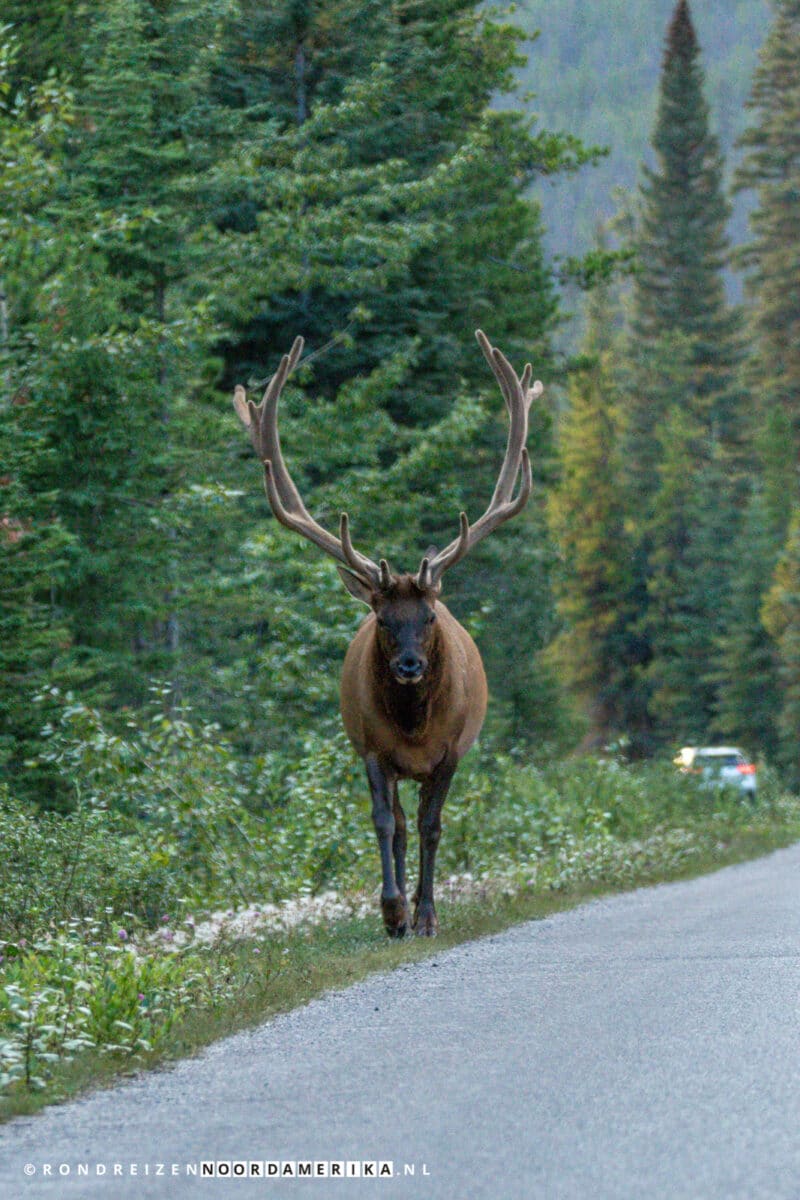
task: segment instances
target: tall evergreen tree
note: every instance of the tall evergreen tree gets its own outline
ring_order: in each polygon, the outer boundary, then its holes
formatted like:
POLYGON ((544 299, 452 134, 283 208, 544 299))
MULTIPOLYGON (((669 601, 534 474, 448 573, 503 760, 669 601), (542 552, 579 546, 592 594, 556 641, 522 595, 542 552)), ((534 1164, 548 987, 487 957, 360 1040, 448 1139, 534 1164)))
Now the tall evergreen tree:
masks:
POLYGON ((746 153, 736 175, 736 188, 754 191, 757 203, 750 217, 752 240, 742 253, 743 264, 748 268, 747 287, 753 302, 751 320, 755 351, 749 377, 762 422, 776 404, 784 410, 791 426, 796 463, 800 454, 800 202, 800 3, 796 0, 773 0, 774 21, 761 52, 748 105, 754 114, 752 124, 739 141, 746 153))
POLYGON ((220 130, 228 130, 229 115, 220 109, 217 127, 208 111, 208 44, 219 16, 214 7, 183 0, 158 5, 139 0, 115 0, 97 14, 86 41, 87 60, 67 155, 44 212, 47 273, 33 286, 16 271, 14 301, 19 327, 9 368, 16 377, 24 372, 31 403, 19 407, 14 418, 20 437, 37 437, 41 451, 24 462, 26 489, 47 501, 73 540, 54 595, 72 635, 72 655, 97 698, 138 699, 151 672, 172 673, 178 644, 179 557, 173 499, 180 487, 197 428, 196 410, 189 401, 213 327, 207 296, 214 238, 203 239, 200 177, 215 162, 220 130))
MULTIPOLYGON (((679 0, 668 30, 660 83, 658 111, 652 141, 657 166, 644 168, 641 192, 641 226, 638 238, 639 269, 636 273, 631 323, 635 386, 628 402, 631 413, 631 451, 634 464, 642 457, 638 431, 647 440, 669 412, 673 383, 669 371, 663 372, 663 385, 648 377, 648 360, 658 342, 667 335, 685 338, 689 367, 687 404, 692 405, 692 415, 727 454, 740 457, 744 432, 743 398, 736 376, 741 354, 736 317, 726 304, 722 272, 727 260, 726 222, 730 211, 723 190, 723 164, 716 137, 710 131, 700 52, 687 0, 679 0)), ((637 482, 645 496, 654 484, 643 476, 637 482)))
POLYGON ((782 760, 797 778, 797 763, 793 745, 797 728, 796 621, 792 589, 796 565, 797 526, 790 523, 796 501, 800 439, 800 316, 797 309, 800 286, 800 218, 797 201, 800 194, 800 4, 795 0, 774 0, 774 21, 762 48, 748 104, 754 118, 739 143, 746 151, 735 178, 735 189, 754 191, 757 205, 750 216, 752 239, 738 255, 747 270, 746 287, 750 299, 749 318, 752 351, 744 370, 752 394, 758 431, 753 441, 759 476, 740 544, 740 569, 733 581, 728 634, 723 642, 720 664, 720 704, 716 725, 723 730, 739 730, 755 749, 782 760))
POLYGON ((726 305, 723 276, 727 247, 725 225, 729 209, 722 190, 723 164, 716 139, 710 131, 699 48, 687 0, 678 0, 668 29, 653 140, 656 165, 643 171, 637 269, 632 296, 623 401, 626 506, 637 541, 636 560, 642 674, 653 688, 651 715, 661 740, 703 735, 714 712, 713 660, 726 581, 717 538, 728 544, 734 535, 742 496, 748 419, 738 373, 742 352, 737 315, 726 305))
POLYGON ((264 376, 275 347, 286 345, 300 328, 311 344, 320 345, 346 330, 316 366, 317 385, 329 396, 355 372, 375 367, 402 344, 414 349, 408 376, 387 401, 394 416, 409 425, 436 419, 456 377, 484 386, 480 356, 464 356, 463 347, 489 310, 494 312, 492 337, 513 355, 544 360, 557 306, 551 276, 543 257, 538 207, 524 192, 536 174, 553 173, 589 158, 572 140, 533 130, 516 112, 486 113, 492 96, 511 87, 521 35, 464 0, 356 5, 339 0, 300 5, 286 1, 267 10, 248 5, 237 27, 237 45, 253 47, 269 22, 271 49, 260 70, 238 57, 248 82, 225 94, 241 105, 261 146, 258 159, 262 172, 230 220, 244 219, 250 202, 250 227, 262 233, 261 272, 269 258, 270 197, 287 186, 299 197, 290 244, 298 250, 297 271, 286 278, 283 289, 254 280, 244 303, 229 312, 228 374, 264 376), (380 197, 385 214, 400 213, 410 235, 418 231, 414 254, 402 263, 390 246, 368 248, 356 228, 348 239, 327 237, 314 220, 314 207, 328 202, 331 179, 364 190, 365 174, 391 164, 392 178, 380 197), (331 35, 338 21, 352 22, 363 21, 360 44, 371 52, 369 67, 353 58, 353 50, 331 35))

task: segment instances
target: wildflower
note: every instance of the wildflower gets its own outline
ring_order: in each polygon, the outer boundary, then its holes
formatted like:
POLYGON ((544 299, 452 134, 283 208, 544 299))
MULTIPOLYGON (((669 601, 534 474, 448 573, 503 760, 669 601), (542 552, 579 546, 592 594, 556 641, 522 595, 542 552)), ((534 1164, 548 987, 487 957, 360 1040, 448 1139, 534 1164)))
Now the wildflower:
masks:
POLYGON ((128 932, 124 929, 119 929, 118 934, 119 940, 124 941, 128 940, 128 932))

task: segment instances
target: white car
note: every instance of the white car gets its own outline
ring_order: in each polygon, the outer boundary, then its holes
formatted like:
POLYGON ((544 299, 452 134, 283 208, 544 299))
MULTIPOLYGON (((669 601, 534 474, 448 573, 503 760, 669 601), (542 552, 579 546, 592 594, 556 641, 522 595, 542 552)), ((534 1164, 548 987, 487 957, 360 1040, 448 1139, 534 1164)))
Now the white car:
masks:
POLYGON ((674 762, 682 772, 701 776, 705 785, 721 787, 728 786, 738 788, 740 792, 753 802, 756 798, 757 786, 756 766, 736 747, 726 746, 698 747, 683 747, 674 762))

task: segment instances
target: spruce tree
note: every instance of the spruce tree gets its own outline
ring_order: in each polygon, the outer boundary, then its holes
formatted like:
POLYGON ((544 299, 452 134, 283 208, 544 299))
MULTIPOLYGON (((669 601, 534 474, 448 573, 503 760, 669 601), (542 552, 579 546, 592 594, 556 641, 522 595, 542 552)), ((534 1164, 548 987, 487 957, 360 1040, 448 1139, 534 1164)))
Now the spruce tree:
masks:
MULTIPOLYGON (((744 431, 743 397, 735 375, 741 356, 736 317, 726 304, 722 272, 727 260, 726 222, 730 211, 723 190, 723 164, 716 137, 710 131, 700 52, 687 0, 679 0, 668 29, 660 83, 658 110, 652 141, 657 165, 643 168, 640 228, 631 325, 634 384, 629 403, 631 414, 629 443, 634 465, 642 457, 640 439, 648 439, 669 413, 673 383, 667 370, 661 383, 648 377, 648 361, 655 346, 666 336, 682 338, 688 350, 687 406, 713 442, 736 460, 741 456, 744 431)), ((642 473, 636 481, 644 496, 651 494, 653 481, 642 473)))
POLYGON ((217 247, 212 235, 204 239, 202 178, 213 166, 229 128, 230 114, 220 110, 218 124, 208 106, 209 64, 206 48, 218 19, 213 7, 182 0, 156 5, 140 0, 115 0, 98 13, 86 39, 84 75, 62 170, 43 216, 48 231, 38 244, 48 247, 48 275, 23 286, 13 300, 22 322, 9 369, 15 376, 23 373, 31 401, 14 415, 21 436, 38 439, 39 453, 25 460, 23 484, 31 494, 45 497, 72 539, 68 561, 53 594, 71 634, 73 662, 95 699, 138 700, 151 673, 172 674, 179 645, 180 576, 196 569, 194 556, 181 552, 180 537, 190 546, 189 522, 178 501, 202 425, 194 396, 212 330, 208 292, 217 247))
POLYGON ((700 52, 687 1, 679 0, 668 28, 652 144, 657 162, 644 170, 637 241, 638 268, 634 278, 623 395, 626 507, 637 542, 635 560, 639 577, 634 588, 641 607, 635 624, 642 636, 640 667, 652 690, 651 714, 659 740, 703 736, 715 709, 713 674, 716 639, 722 632, 719 616, 726 585, 724 558, 716 543, 728 544, 735 535, 744 484, 748 419, 738 374, 742 351, 737 315, 726 305, 723 276, 727 253, 725 225, 729 210, 722 188, 723 164, 716 139, 710 130, 700 52))
MULTIPOLYGON (((255 140, 261 179, 254 177, 229 220, 250 221, 251 232, 263 239, 247 301, 225 313, 232 333, 224 346, 230 372, 263 377, 276 346, 289 344, 299 328, 315 346, 337 339, 316 365, 317 384, 329 396, 355 373, 375 367, 402 344, 414 351, 408 377, 387 400, 393 416, 411 426, 436 419, 456 377, 483 387, 482 362, 463 352, 477 326, 492 324, 492 338, 511 355, 544 361, 557 308, 552 278, 544 259, 538 206, 524 191, 538 172, 552 174, 582 159, 573 141, 534 131, 515 112, 488 113, 492 96, 511 87, 521 34, 462 0, 438 0, 434 3, 348 4, 341 0, 299 5, 286 0, 265 12, 249 4, 236 30, 239 44, 253 46, 268 22, 274 40, 261 68, 249 67, 246 84, 225 94, 241 105, 255 140), (347 208, 326 227, 314 216, 323 204, 331 208, 331 180, 362 193, 385 179, 375 218, 404 223, 405 245, 369 241, 367 230, 342 238, 347 208), (273 256, 271 198, 287 192, 297 197, 290 236, 282 235, 283 245, 297 253, 296 269, 286 275, 282 290, 262 273, 273 256), (339 20, 363 22, 361 44, 372 55, 367 66, 331 34, 339 20), (301 50, 306 64, 302 74, 294 65, 301 50)), ((363 205, 348 216, 365 224, 363 205)))
POLYGON ((796 0, 773 0, 774 22, 762 48, 748 104, 754 120, 739 142, 746 152, 736 175, 736 188, 755 192, 756 206, 749 219, 753 238, 740 257, 748 270, 747 287, 752 301, 751 327, 756 350, 748 373, 762 424, 774 406, 783 408, 791 427, 796 462, 800 451, 800 202, 800 3, 796 0))

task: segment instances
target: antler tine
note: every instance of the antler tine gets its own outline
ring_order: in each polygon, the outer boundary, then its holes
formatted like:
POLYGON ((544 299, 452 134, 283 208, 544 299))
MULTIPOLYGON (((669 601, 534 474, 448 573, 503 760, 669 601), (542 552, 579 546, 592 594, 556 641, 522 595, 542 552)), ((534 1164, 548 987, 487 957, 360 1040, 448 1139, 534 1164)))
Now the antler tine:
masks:
POLYGON ((233 402, 235 410, 242 424, 246 429, 250 430, 251 426, 251 415, 247 399, 245 390, 241 385, 237 385, 234 392, 233 402))
POLYGON ((248 400, 244 388, 237 387, 234 394, 234 406, 241 421, 249 431, 255 448, 263 463, 265 490, 274 515, 282 525, 299 533, 344 565, 371 587, 386 586, 392 580, 388 567, 382 559, 380 567, 355 550, 351 542, 347 513, 342 513, 340 521, 340 538, 327 531, 310 516, 285 464, 281 450, 277 417, 280 394, 288 376, 300 360, 304 344, 303 337, 297 337, 289 354, 283 356, 277 370, 270 381, 259 406, 248 400))
POLYGON ((270 460, 273 470, 273 481, 282 502, 287 505, 296 507, 305 512, 302 500, 284 464, 277 428, 277 405, 286 380, 299 361, 304 345, 304 338, 297 336, 289 354, 282 357, 278 368, 267 385, 261 403, 257 405, 247 398, 245 390, 241 385, 236 387, 233 401, 235 409, 242 423, 248 430, 256 452, 262 461, 270 460))
POLYGON ((272 463, 277 490, 284 505, 297 510, 306 519, 311 520, 283 459, 277 423, 278 403, 287 378, 299 361, 304 345, 304 339, 297 336, 288 355, 283 356, 278 368, 266 388, 261 403, 257 408, 253 406, 258 422, 258 444, 256 448, 262 460, 268 460, 272 463))
POLYGON ((507 378, 503 374, 495 357, 495 352, 488 339, 482 330, 476 330, 475 335, 480 347, 500 386, 503 397, 509 412, 511 408, 511 399, 509 394, 507 378))
POLYGON ((391 572, 385 559, 381 559, 378 567, 369 559, 354 549, 349 530, 349 515, 343 511, 340 516, 340 540, 343 553, 348 566, 356 573, 369 578, 373 572, 377 573, 382 588, 388 588, 391 581, 391 572))
POLYGON ((467 553, 470 545, 470 535, 471 531, 467 515, 463 510, 459 515, 460 525, 460 535, 431 560, 424 559, 418 577, 418 583, 420 587, 431 587, 436 585, 444 572, 467 553), (423 566, 427 568, 426 573, 427 583, 422 583, 423 566))
POLYGON ((483 333, 478 329, 476 338, 500 386, 510 417, 509 431, 504 459, 491 500, 485 512, 473 525, 469 525, 465 513, 460 513, 460 531, 458 537, 429 562, 423 561, 432 586, 438 583, 444 571, 461 559, 475 544, 506 520, 518 513, 526 504, 532 489, 532 472, 526 445, 528 429, 528 414, 532 401, 544 391, 539 380, 531 388, 532 368, 526 363, 521 380, 501 351, 491 345, 483 333), (522 479, 518 495, 513 499, 514 487, 521 472, 522 479))

